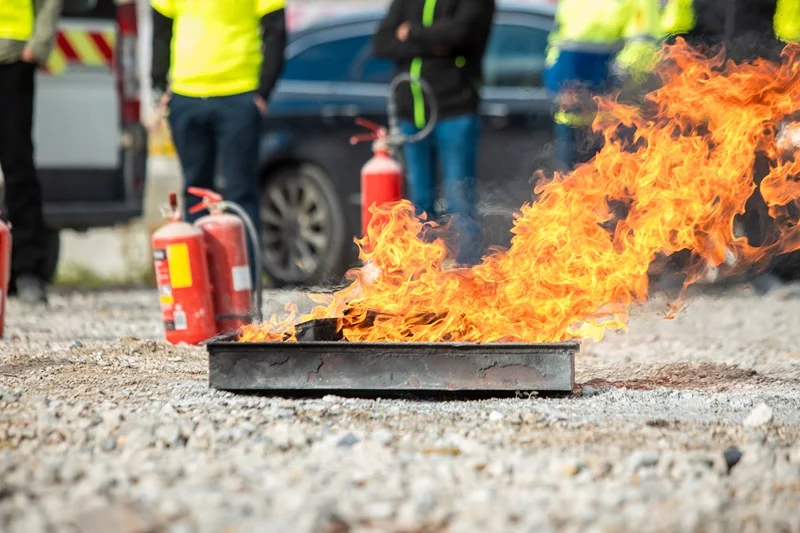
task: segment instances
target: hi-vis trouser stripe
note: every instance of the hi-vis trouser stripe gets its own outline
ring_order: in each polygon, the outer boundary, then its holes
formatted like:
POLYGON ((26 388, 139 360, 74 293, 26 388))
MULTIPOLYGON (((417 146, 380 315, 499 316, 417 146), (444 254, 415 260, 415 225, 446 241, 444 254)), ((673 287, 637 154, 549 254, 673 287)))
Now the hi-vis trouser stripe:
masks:
POLYGON ((80 30, 63 30, 58 32, 52 52, 42 70, 53 75, 60 75, 67 69, 70 64, 91 67, 111 67, 113 59, 116 40, 116 33, 112 30, 100 32, 80 30))

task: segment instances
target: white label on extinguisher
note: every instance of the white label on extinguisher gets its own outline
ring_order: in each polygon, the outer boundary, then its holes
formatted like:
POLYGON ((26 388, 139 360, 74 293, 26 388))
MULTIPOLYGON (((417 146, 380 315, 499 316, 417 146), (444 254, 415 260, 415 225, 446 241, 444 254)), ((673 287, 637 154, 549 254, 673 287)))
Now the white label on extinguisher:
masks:
POLYGON ((176 331, 186 330, 188 326, 187 321, 186 313, 180 309, 176 308, 173 315, 173 319, 176 331))
POLYGON ((249 266, 247 265, 234 267, 232 269, 232 275, 233 291, 249 291, 252 287, 249 266))

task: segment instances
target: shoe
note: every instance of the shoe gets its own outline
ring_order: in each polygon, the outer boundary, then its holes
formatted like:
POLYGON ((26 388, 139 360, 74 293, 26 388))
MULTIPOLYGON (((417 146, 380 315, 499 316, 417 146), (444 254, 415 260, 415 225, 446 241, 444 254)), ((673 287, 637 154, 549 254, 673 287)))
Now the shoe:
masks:
POLYGON ((21 302, 31 304, 47 304, 46 285, 44 281, 35 276, 23 275, 16 278, 16 295, 21 302))

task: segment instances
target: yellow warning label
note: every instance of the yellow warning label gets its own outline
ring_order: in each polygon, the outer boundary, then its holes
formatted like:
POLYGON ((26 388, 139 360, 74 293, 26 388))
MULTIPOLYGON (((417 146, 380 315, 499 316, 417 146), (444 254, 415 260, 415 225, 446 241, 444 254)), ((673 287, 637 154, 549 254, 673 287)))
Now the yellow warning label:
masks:
POLYGON ((189 260, 188 246, 184 243, 179 243, 166 246, 167 260, 170 280, 170 284, 173 289, 187 288, 192 286, 192 277, 191 268, 189 260))
POLYGON ((160 303, 163 305, 170 305, 174 304, 174 297, 171 295, 164 295, 160 296, 160 303))

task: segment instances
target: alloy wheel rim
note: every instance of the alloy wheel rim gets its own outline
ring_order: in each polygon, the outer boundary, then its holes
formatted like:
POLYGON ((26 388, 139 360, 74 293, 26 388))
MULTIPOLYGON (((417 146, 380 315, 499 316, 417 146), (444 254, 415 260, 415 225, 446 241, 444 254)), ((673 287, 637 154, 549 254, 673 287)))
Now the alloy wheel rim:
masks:
POLYGON ((267 185, 261 203, 262 235, 262 245, 264 260, 270 267, 274 274, 287 280, 300 281, 310 276, 317 270, 329 248, 331 240, 330 227, 328 221, 329 209, 320 190, 307 179, 301 177, 292 179, 278 180, 267 185))

